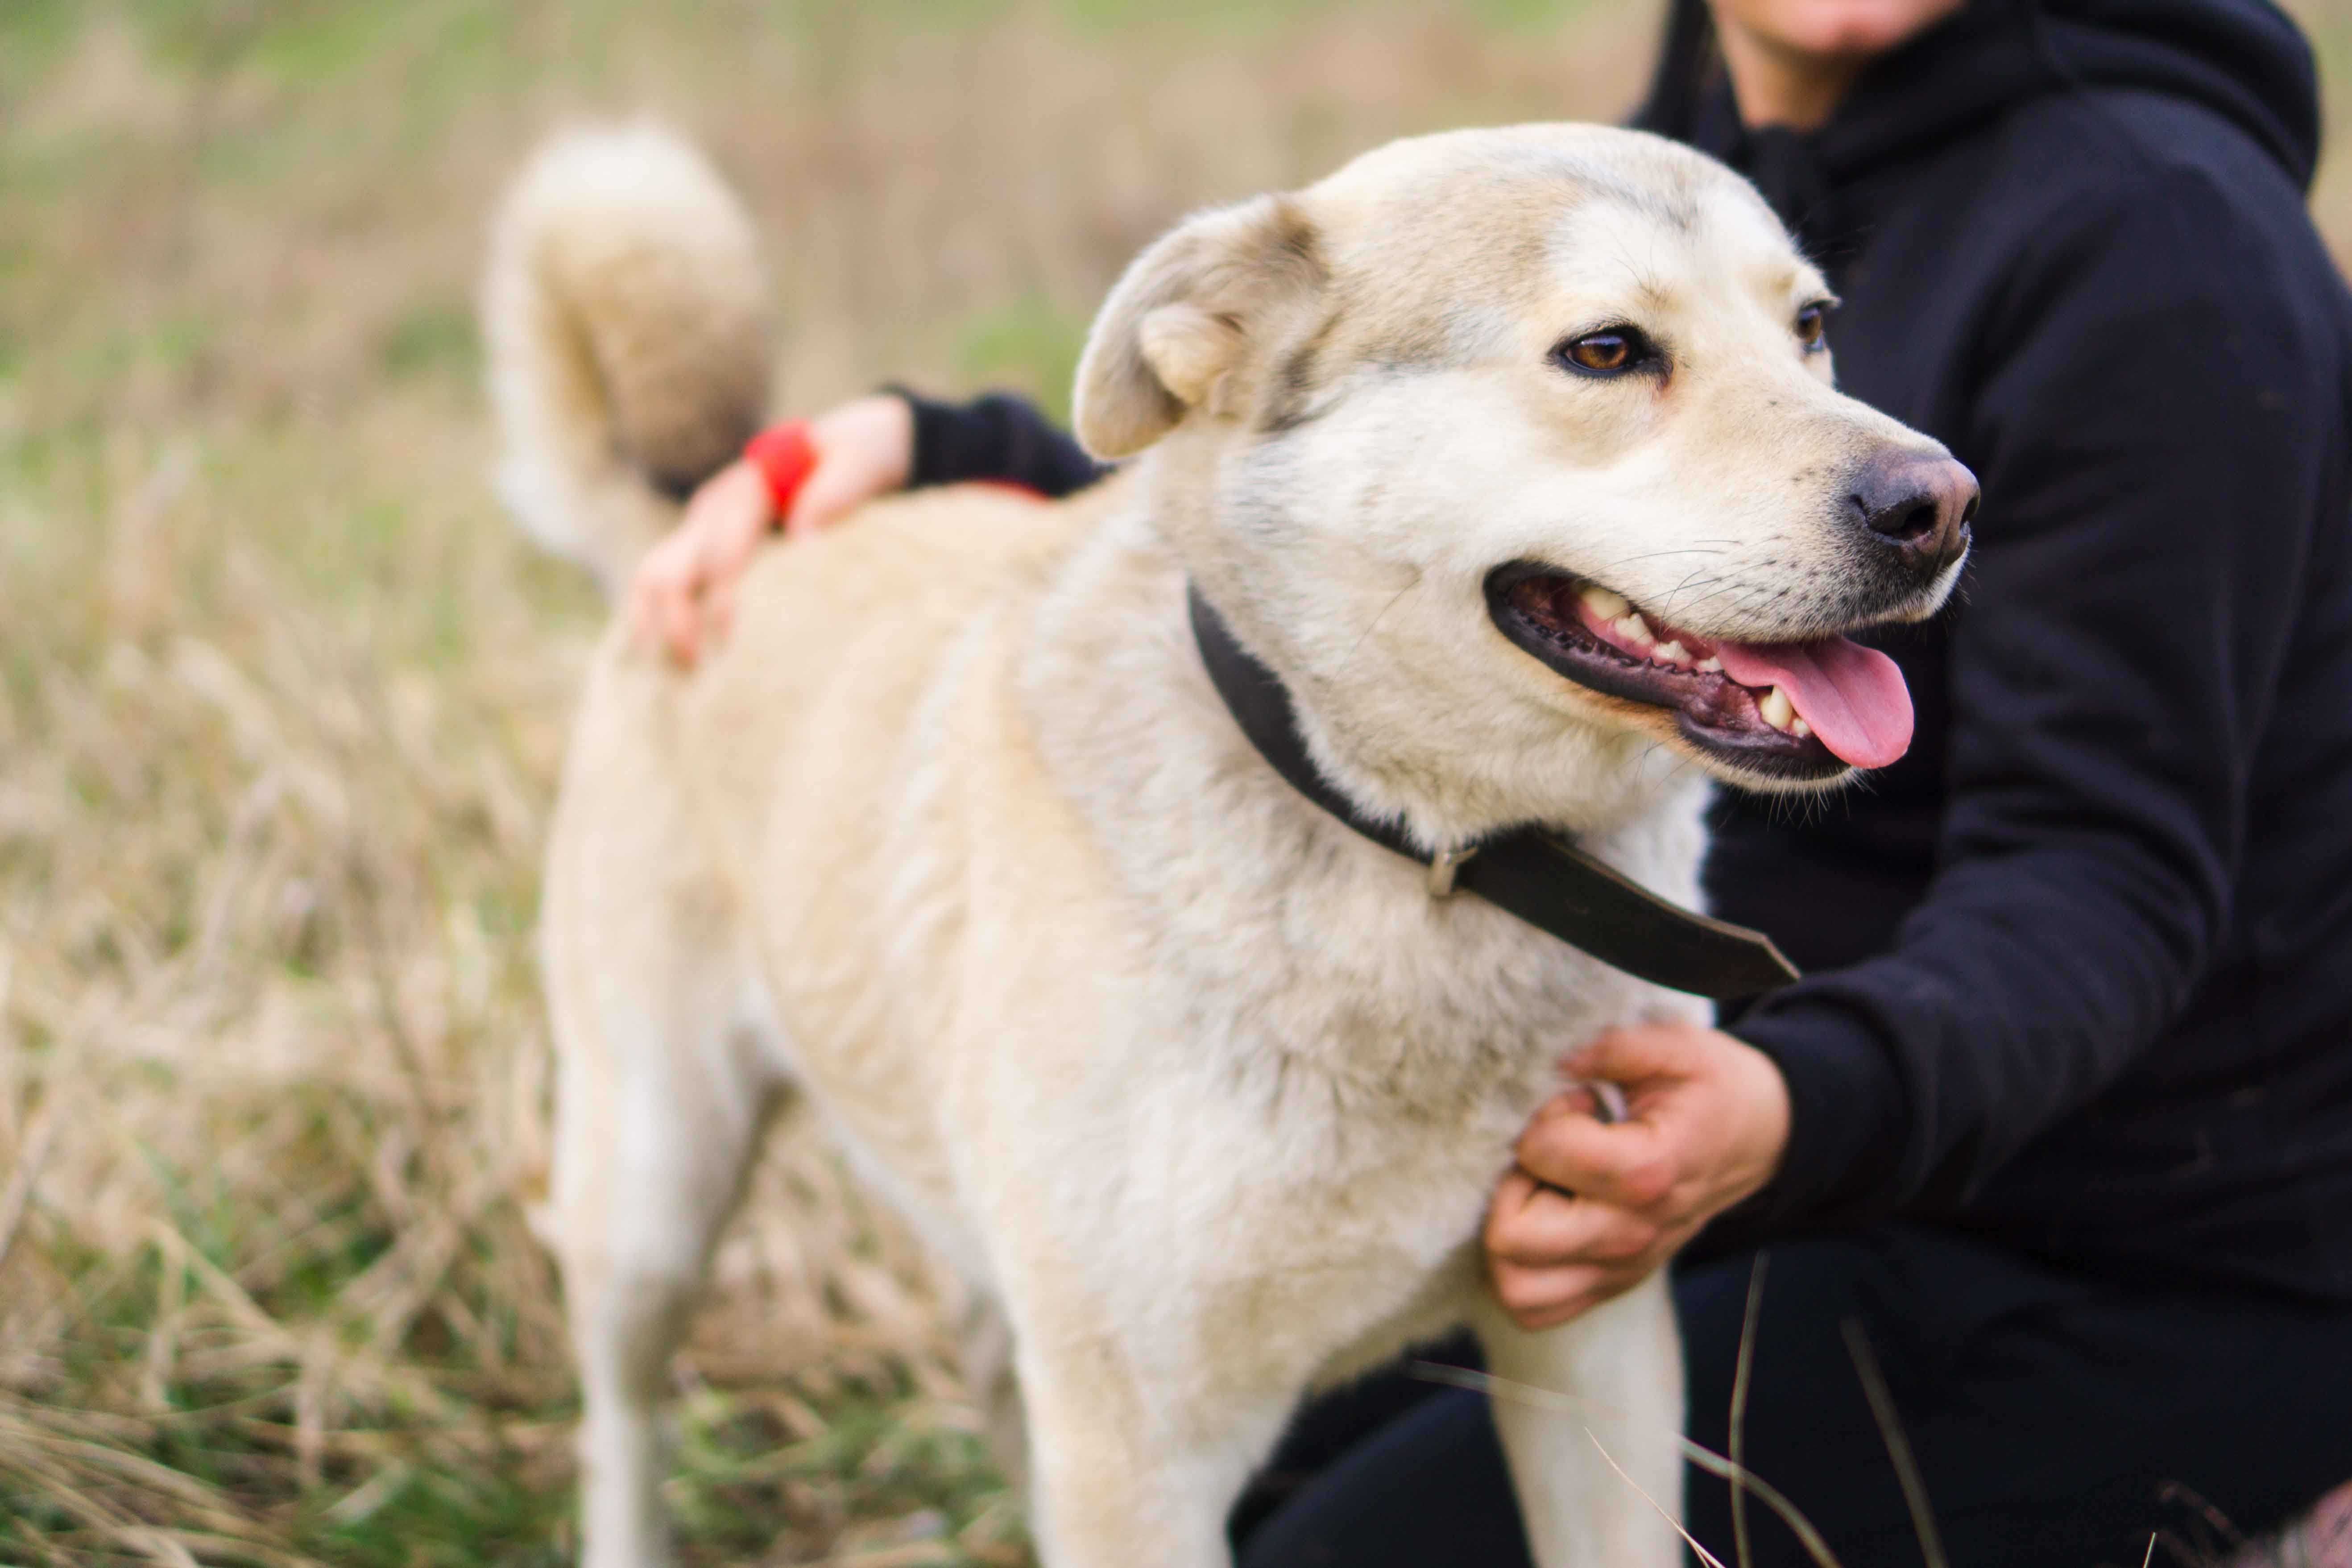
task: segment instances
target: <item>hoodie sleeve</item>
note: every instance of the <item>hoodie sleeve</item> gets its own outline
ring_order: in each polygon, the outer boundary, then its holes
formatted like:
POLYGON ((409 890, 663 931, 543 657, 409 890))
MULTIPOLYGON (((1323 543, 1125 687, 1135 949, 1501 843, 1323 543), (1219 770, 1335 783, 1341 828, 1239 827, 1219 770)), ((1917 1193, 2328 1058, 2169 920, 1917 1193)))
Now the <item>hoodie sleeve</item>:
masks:
POLYGON ((1781 1064, 1792 1095, 1792 1141, 1777 1181, 1724 1224, 1731 1238, 1949 1209, 2031 1141, 2111 1084, 2171 1024, 2222 939, 2249 821, 2248 767, 2276 691, 2332 439, 2334 337, 2271 202, 2225 191, 2197 171, 2159 168, 2107 210, 2046 239, 1992 310, 1966 447, 1984 486, 1976 551, 1951 637, 1952 763, 1937 877, 1883 957, 1803 981, 1759 1005, 1736 1030, 1781 1064))
POLYGON ((913 414, 914 445, 908 484, 911 489, 983 480, 1020 485, 1049 497, 1061 497, 1087 487, 1109 471, 1087 456, 1070 436, 1055 427, 1034 405, 1010 393, 991 394, 963 404, 937 401, 896 385, 884 389, 907 401, 913 414))

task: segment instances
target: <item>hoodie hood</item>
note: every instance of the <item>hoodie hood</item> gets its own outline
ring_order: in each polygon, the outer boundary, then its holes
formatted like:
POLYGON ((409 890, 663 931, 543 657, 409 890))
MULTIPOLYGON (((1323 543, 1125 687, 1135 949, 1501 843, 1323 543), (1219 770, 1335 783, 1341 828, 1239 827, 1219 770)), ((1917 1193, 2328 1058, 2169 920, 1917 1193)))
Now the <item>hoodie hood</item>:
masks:
POLYGON ((1822 194, 1896 159, 1922 152, 2031 97, 2088 88, 2133 89, 2169 94, 2200 104, 2240 127, 2306 190, 2316 165, 2320 133, 2318 85, 2313 52, 2296 26, 2267 0, 1971 0, 1960 12, 1873 63, 1827 124, 1811 133, 1741 128, 1717 56, 1712 24, 1702 0, 1674 0, 1659 68, 1637 125, 1699 145, 1748 171, 1791 218, 1822 194))

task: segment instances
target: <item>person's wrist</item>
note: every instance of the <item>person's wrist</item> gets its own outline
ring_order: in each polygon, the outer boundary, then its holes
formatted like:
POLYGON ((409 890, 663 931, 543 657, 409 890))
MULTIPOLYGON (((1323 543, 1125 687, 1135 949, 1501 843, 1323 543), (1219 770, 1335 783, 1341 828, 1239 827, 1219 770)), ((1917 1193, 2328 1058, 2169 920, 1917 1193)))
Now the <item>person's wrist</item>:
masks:
POLYGON ((1738 1099, 1747 1109, 1742 1142, 1744 1168, 1725 1207, 1746 1200, 1771 1184, 1786 1159, 1793 1117, 1789 1085, 1776 1060, 1745 1042, 1725 1036, 1737 1049, 1740 1064, 1738 1099))
POLYGON ((789 512, 793 500, 817 464, 818 452, 810 424, 804 420, 790 418, 761 429, 746 444, 742 457, 761 479, 769 500, 772 518, 780 518, 789 512))
POLYGON ((879 389, 873 395, 893 399, 906 414, 906 468, 899 488, 913 489, 950 481, 955 477, 948 463, 958 426, 964 416, 963 406, 929 398, 905 384, 891 383, 879 389))
POLYGON ((1763 1053, 1777 1066, 1788 1096, 1789 1125, 1781 1155, 1770 1182, 1742 1212, 1743 1227, 1776 1226, 1800 1215, 1849 1213, 1872 1205, 1895 1180, 1909 1133, 1906 1093, 1885 1042, 1886 1024, 1815 980, 1768 999, 1737 1025, 1738 1037, 1763 1053))

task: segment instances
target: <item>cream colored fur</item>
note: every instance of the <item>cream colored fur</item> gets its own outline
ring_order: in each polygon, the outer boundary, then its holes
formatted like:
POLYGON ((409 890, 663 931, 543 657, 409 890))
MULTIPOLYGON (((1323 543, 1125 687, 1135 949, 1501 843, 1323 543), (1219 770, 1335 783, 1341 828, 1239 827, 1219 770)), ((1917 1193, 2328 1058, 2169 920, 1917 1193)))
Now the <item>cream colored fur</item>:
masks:
MULTIPOLYGON (((817 541, 768 552, 746 580, 732 639, 690 679, 608 637, 587 685, 552 839, 544 912, 545 974, 562 1058, 556 1218, 585 1397, 585 1558, 599 1568, 663 1561, 656 1416, 671 1349, 772 1096, 797 1085, 850 1156, 998 1313, 1011 1367, 978 1370, 1029 1481, 1040 1552, 1055 1568, 1223 1564, 1225 1510, 1301 1397, 1458 1323, 1475 1325, 1496 1375, 1573 1394, 1582 1418, 1497 1407, 1538 1563, 1669 1568, 1673 1531, 1601 1458, 1604 1448, 1657 1500, 1677 1497, 1681 1373, 1666 1291, 1656 1279, 1559 1331, 1523 1333, 1489 1302, 1476 1246, 1484 1205, 1563 1054, 1612 1025, 1706 1010, 1594 963, 1474 898, 1432 899, 1420 870, 1316 810, 1255 756, 1206 683, 1182 608, 1189 575, 1292 689, 1317 760, 1351 795, 1435 845, 1532 819, 1558 824, 1649 887, 1696 903, 1705 776, 1664 718, 1564 681, 1496 631, 1479 586, 1493 565, 1532 557, 1595 577, 1706 634, 1793 638, 1863 620, 1832 493, 1857 453, 1931 444, 1835 393, 1789 323, 1820 283, 1748 186, 1697 155, 1629 132, 1558 125, 1428 137, 1372 153, 1318 186, 1196 216, 1139 258, 1104 308, 1080 369, 1077 427, 1092 448, 1135 461, 1084 497, 1044 507, 975 489, 891 500, 817 541), (1677 380, 1661 388, 1578 382, 1546 357, 1564 332, 1639 315, 1674 337, 1677 380)), ((535 530, 615 579, 664 510, 631 475, 655 429, 710 430, 749 406, 756 297, 745 221, 690 152, 638 132, 567 142, 532 166, 502 218, 488 309, 514 500, 535 530)), ((1925 614, 1948 583, 1890 611, 1925 614)))
POLYGON ((480 311, 488 348, 492 395, 507 447, 497 478, 501 498, 539 542, 594 570, 609 594, 623 582, 638 555, 675 521, 675 509, 646 483, 649 477, 674 491, 729 460, 757 428, 768 394, 770 334, 766 289, 751 226, 733 195, 697 152, 651 124, 573 132, 542 148, 508 192, 494 226, 480 311))

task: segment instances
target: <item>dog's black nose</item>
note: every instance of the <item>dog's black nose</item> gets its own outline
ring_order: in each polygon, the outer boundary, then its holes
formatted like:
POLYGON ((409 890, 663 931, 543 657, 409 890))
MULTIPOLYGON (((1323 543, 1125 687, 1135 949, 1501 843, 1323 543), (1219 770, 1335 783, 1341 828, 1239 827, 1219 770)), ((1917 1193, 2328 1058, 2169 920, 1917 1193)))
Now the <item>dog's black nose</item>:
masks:
POLYGON ((1856 476, 1847 504, 1872 539, 1902 552, 1904 563, 1924 577, 1933 578, 1966 552, 1979 493, 1976 479, 1967 468, 1948 457, 1901 451, 1885 455, 1865 464, 1856 476))

